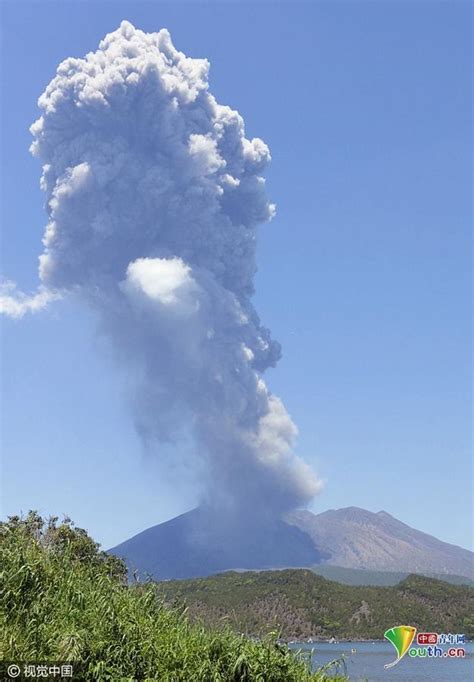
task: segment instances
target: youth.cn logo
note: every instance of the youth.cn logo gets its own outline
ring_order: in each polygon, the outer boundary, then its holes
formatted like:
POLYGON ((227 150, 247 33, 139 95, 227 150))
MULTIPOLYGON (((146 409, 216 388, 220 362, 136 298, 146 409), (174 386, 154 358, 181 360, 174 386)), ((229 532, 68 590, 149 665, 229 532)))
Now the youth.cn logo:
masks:
POLYGON ((384 633, 384 637, 393 645, 397 653, 397 659, 390 663, 385 664, 384 668, 387 669, 392 667, 398 663, 407 653, 412 658, 417 658, 434 657, 435 659, 448 658, 465 658, 466 654, 465 643, 465 635, 460 633, 454 634, 441 634, 430 632, 421 632, 417 634, 416 642, 419 646, 412 646, 413 641, 417 632, 415 627, 411 626, 402 625, 393 627, 388 630, 384 633), (460 644, 463 646, 451 646, 460 644))
POLYGON ((385 664, 384 668, 387 669, 396 665, 405 655, 409 649, 412 643, 416 633, 416 628, 411 626, 402 625, 400 626, 392 627, 384 633, 384 637, 393 645, 397 652, 397 657, 392 663, 385 664))

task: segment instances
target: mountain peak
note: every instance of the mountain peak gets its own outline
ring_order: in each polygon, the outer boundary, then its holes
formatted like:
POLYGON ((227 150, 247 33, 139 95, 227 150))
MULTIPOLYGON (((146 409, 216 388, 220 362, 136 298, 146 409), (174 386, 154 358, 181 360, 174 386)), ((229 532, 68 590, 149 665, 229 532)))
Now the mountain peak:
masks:
POLYGON ((203 576, 232 569, 243 570, 278 568, 310 568, 322 563, 352 569, 414 573, 454 574, 470 578, 474 577, 472 552, 440 541, 403 523, 384 511, 373 512, 354 506, 344 508, 328 510, 317 515, 304 509, 290 513, 284 519, 264 524, 243 524, 237 517, 231 527, 221 524, 219 519, 211 518, 200 508, 148 529, 110 550, 125 560, 130 569, 162 579, 203 576))
POLYGON ((385 571, 394 571, 420 573, 458 574, 473 579, 473 554, 467 550, 441 541, 427 534, 412 528, 383 510, 376 513, 356 507, 347 507, 336 510, 329 510, 316 515, 308 513, 295 512, 287 516, 287 520, 306 532, 320 550, 331 556, 325 563, 346 568, 385 571))

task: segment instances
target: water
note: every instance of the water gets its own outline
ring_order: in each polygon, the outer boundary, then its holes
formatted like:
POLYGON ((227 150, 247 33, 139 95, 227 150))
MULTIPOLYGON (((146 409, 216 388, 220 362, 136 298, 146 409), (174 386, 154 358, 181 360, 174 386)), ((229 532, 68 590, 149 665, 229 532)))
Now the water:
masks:
POLYGON ((362 680, 372 682, 474 682, 474 643, 465 644, 466 658, 411 658, 407 655, 395 666, 388 670, 384 670, 384 665, 393 661, 396 657, 395 651, 389 642, 377 641, 379 642, 348 642, 336 644, 320 643, 309 644, 304 642, 289 645, 293 649, 300 649, 306 652, 313 650, 312 661, 314 669, 318 668, 331 661, 343 656, 346 663, 346 669, 351 682, 358 682, 362 680), (355 648, 357 652, 351 655, 351 648, 355 648))

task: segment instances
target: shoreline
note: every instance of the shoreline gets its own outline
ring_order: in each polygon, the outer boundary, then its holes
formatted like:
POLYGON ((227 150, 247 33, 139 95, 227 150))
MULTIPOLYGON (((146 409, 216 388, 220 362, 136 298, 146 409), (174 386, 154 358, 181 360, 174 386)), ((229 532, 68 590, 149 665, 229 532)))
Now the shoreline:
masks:
MULTIPOLYGON (((302 644, 306 645, 317 644, 327 644, 332 645, 347 644, 351 643, 355 644, 376 643, 389 643, 388 639, 382 638, 360 639, 352 639, 342 638, 332 642, 330 640, 322 638, 318 639, 314 638, 311 641, 307 640, 297 640, 299 639, 285 640, 279 639, 278 642, 285 645, 302 644)), ((472 644, 474 640, 465 638, 465 644, 472 644)))
POLYGON ((296 644, 294 643, 303 644, 328 644, 335 645, 339 644, 356 643, 384 642, 388 640, 384 638, 358 639, 350 639, 344 638, 338 639, 333 642, 325 638, 313 638, 310 640, 300 640, 296 639, 288 640, 279 640, 280 643, 285 644, 296 644))

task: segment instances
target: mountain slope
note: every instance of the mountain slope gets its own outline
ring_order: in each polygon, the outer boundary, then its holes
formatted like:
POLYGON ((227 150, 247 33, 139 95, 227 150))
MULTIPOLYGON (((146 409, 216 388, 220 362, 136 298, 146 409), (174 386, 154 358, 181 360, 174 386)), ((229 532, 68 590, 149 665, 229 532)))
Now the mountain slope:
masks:
POLYGON ((238 573, 232 572, 200 579, 160 583, 159 588, 168 602, 186 603, 190 617, 217 628, 224 623, 229 624, 236 631, 259 636, 270 630, 278 630, 283 638, 296 639, 312 637, 382 638, 385 630, 392 625, 406 623, 425 631, 465 633, 468 638, 474 634, 474 589, 466 586, 454 586, 438 580, 412 575, 394 587, 349 586, 326 580, 305 569, 238 573))
POLYGON ((332 510, 316 515, 306 511, 294 512, 283 520, 251 522, 239 518, 232 523, 228 519, 209 514, 205 509, 199 508, 148 529, 113 548, 109 551, 124 559, 131 571, 137 570, 141 575, 148 574, 158 580, 204 576, 228 570, 257 570, 275 568, 303 568, 319 566, 334 566, 372 571, 390 571, 410 573, 451 574, 473 578, 472 553, 411 528, 384 512, 374 513, 353 507, 332 510))
MULTIPOLYGON (((329 580, 352 586, 392 586, 396 585, 407 578, 411 572, 380 571, 365 569, 358 569, 343 567, 327 563, 310 566, 312 572, 329 580)), ((422 575, 456 585, 467 585, 474 588, 474 581, 465 576, 461 576, 454 574, 442 574, 434 572, 423 572, 422 575)))
POLYGON ((329 557, 325 563, 347 568, 418 573, 456 574, 473 578, 473 554, 467 550, 441 541, 427 534, 414 529, 396 519, 384 511, 374 513, 355 507, 327 511, 317 515, 307 511, 294 512, 287 517, 288 521, 309 535, 320 551, 329 557))
POLYGON ((248 525, 231 526, 227 523, 219 524, 220 520, 207 514, 204 510, 199 508, 148 529, 113 548, 109 552, 123 558, 131 571, 137 570, 141 575, 148 574, 158 580, 202 576, 231 569, 253 569, 307 566, 320 563, 326 557, 317 549, 309 536, 294 525, 281 521, 248 525))

